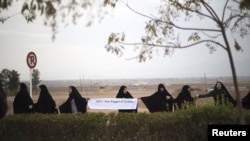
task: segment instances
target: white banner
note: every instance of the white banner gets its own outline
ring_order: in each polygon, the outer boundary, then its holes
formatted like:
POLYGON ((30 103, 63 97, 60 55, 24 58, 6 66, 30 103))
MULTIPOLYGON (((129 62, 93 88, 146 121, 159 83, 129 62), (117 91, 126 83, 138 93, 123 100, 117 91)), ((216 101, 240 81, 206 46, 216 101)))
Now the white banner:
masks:
POLYGON ((88 107, 91 109, 136 109, 137 107, 137 99, 133 98, 90 98, 88 101, 88 107))

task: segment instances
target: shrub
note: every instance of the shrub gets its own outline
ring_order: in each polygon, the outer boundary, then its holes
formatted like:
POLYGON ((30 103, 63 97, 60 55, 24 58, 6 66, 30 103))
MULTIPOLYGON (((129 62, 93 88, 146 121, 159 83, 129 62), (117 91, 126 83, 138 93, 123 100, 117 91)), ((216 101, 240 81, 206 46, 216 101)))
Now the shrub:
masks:
MULTIPOLYGON (((198 108, 189 108, 185 110, 178 110, 174 112, 154 113, 96 113, 74 114, 57 114, 53 115, 43 114, 30 114, 10 115, 0 120, 0 141, 25 141, 29 140, 36 141, 86 141, 121 141, 160 141, 164 140, 173 141, 194 141, 207 140, 207 125, 212 124, 238 124, 237 110, 235 108, 222 106, 202 106, 198 108)), ((245 111, 246 124, 250 124, 250 111, 245 111)))

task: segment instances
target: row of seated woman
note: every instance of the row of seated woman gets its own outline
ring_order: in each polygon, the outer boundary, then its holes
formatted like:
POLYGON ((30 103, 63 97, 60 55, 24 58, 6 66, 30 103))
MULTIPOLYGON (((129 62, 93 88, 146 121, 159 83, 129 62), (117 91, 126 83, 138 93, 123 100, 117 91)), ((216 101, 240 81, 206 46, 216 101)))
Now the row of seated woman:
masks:
MULTIPOLYGON (((180 93, 179 93, 175 99, 167 90, 163 84, 159 84, 156 92, 151 95, 138 98, 140 100, 144 103, 150 113, 157 112, 172 112, 179 109, 184 109, 195 104, 195 100, 199 98, 213 97, 216 106, 217 105, 226 104, 230 104, 236 107, 236 102, 229 93, 225 86, 221 82, 217 81, 212 91, 205 94, 200 94, 193 97, 191 95, 191 87, 188 85, 184 85, 180 93)), ((73 86, 69 86, 69 96, 65 102, 56 108, 56 103, 53 99, 46 86, 47 85, 40 85, 39 88, 41 89, 39 97, 35 104, 29 94, 27 87, 25 83, 20 83, 20 89, 16 95, 13 104, 13 108, 14 114, 23 113, 31 113, 35 112, 40 113, 79 113, 77 112, 85 113, 87 110, 87 106, 88 98, 82 97, 77 88, 73 86)), ((115 98, 134 98, 128 91, 126 86, 121 86, 115 98)), ((250 90, 248 94, 242 100, 242 106, 246 109, 250 109, 250 90)), ((119 112, 137 112, 137 109, 133 109, 131 110, 119 110, 119 112)))

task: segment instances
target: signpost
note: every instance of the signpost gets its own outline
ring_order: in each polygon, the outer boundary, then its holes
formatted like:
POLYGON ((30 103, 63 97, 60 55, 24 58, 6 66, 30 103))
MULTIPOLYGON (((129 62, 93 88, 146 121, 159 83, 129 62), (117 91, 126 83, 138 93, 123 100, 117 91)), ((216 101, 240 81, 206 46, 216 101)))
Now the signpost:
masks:
POLYGON ((32 69, 35 68, 35 67, 37 63, 37 58, 35 53, 33 52, 29 52, 26 58, 26 60, 27 64, 30 69, 30 95, 32 98, 32 69))

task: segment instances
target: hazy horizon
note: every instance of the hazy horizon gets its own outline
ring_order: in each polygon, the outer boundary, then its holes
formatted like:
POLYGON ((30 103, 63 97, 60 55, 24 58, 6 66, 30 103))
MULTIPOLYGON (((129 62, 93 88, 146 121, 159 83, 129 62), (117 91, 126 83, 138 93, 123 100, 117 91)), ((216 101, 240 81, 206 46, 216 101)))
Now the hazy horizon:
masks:
MULTIPOLYGON (((62 86, 66 87, 70 85, 81 86, 97 86, 114 85, 118 86, 119 85, 138 85, 155 84, 163 83, 167 85, 176 84, 202 84, 206 83, 214 85, 217 81, 221 81, 225 83, 233 85, 233 79, 230 77, 195 77, 191 78, 154 78, 134 79, 127 79, 129 78, 123 79, 85 79, 65 80, 43 80, 38 84, 43 84, 48 85, 53 87, 56 86, 62 86)), ((250 87, 250 76, 246 77, 238 77, 238 82, 244 84, 244 86, 250 87)), ((22 81, 24 82, 28 84, 29 84, 29 81, 22 81)))
MULTIPOLYGON (((127 42, 138 42, 145 33, 145 23, 149 20, 134 13, 125 6, 118 2, 115 9, 109 9, 110 11, 101 22, 95 21, 92 26, 88 27, 84 26, 85 17, 79 20, 76 25, 70 23, 65 29, 63 24, 59 24, 59 30, 54 41, 50 38, 52 37, 51 28, 44 26, 43 18, 39 17, 33 22, 27 23, 22 15, 18 14, 10 18, 0 25, 1 54, 0 57, 0 70, 6 68, 10 70, 16 70, 20 75, 20 80, 25 81, 30 79, 30 70, 27 65, 26 60, 27 54, 31 51, 35 52, 37 57, 37 64, 35 68, 41 72, 40 80, 68 80, 91 79, 130 79, 167 78, 178 77, 182 78, 191 77, 204 77, 204 73, 208 77, 219 77, 232 76, 231 69, 227 53, 224 49, 217 47, 215 52, 211 53, 204 44, 186 49, 175 50, 173 54, 164 57, 164 52, 160 50, 154 54, 152 59, 141 63, 134 59, 129 59, 137 55, 134 51, 134 47, 126 48, 123 56, 119 57, 117 55, 107 52, 104 47, 111 32, 125 32, 127 42)), ((237 75, 240 76, 250 76, 250 59, 249 36, 243 38, 232 36, 229 32, 228 37, 229 42, 232 47, 232 52, 237 75), (244 51, 236 51, 233 47, 235 38, 242 47, 244 51)), ((140 0, 135 1, 130 1, 131 6, 135 9, 147 14, 158 15, 157 7, 161 4, 159 0, 150 1, 140 0)), ((22 1, 14 2, 15 4, 6 11, 2 10, 0 17, 7 17, 15 13, 20 12, 22 1)), ((213 1, 214 7, 217 13, 222 9, 221 1, 213 1)), ((205 21, 194 19, 193 22, 198 26, 203 26, 205 21)), ((185 36, 179 40, 184 44, 187 42, 187 38, 184 38, 188 33, 184 32, 179 33, 185 36)), ((206 24, 206 26, 217 28, 212 24, 206 24)))

